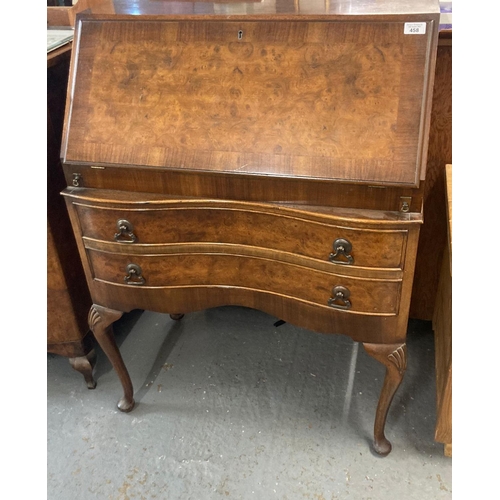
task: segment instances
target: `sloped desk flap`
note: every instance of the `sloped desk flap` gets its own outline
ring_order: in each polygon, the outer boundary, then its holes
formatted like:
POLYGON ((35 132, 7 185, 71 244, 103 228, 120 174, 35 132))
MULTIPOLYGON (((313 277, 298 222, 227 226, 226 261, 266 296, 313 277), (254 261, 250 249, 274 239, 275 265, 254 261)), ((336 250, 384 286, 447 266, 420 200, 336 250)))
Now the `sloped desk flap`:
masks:
POLYGON ((186 19, 150 17, 82 15, 77 22, 65 134, 62 155, 66 163, 108 164, 335 180, 366 183, 418 186, 425 157, 429 90, 432 47, 437 35, 433 14, 419 16, 421 33, 408 33, 407 19, 384 17, 359 20, 355 15, 321 19, 268 17, 264 19, 199 17, 186 19))

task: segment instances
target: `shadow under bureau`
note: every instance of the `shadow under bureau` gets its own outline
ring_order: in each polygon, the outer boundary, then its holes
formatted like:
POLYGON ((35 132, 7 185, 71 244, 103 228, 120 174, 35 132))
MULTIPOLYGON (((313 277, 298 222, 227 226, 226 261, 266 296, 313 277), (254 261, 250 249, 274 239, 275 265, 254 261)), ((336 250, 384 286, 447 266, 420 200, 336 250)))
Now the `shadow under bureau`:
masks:
POLYGON ((363 343, 367 352, 387 368, 375 418, 374 450, 383 456, 392 449, 383 432, 390 404, 408 363, 405 341, 419 230, 422 222, 422 198, 439 9, 435 1, 414 2, 413 11, 398 11, 398 2, 377 2, 371 11, 343 14, 335 1, 319 10, 306 1, 302 9, 279 13, 259 4, 233 15, 229 5, 206 3, 203 13, 183 14, 175 2, 168 2, 170 15, 78 14, 62 149, 67 188, 63 191, 93 300, 88 324, 119 376, 125 391, 117 406, 124 412, 134 407, 132 383, 113 337, 111 324, 133 308, 168 313, 177 319, 192 311, 224 305, 238 305, 259 309, 291 323, 317 332, 343 334, 363 343))

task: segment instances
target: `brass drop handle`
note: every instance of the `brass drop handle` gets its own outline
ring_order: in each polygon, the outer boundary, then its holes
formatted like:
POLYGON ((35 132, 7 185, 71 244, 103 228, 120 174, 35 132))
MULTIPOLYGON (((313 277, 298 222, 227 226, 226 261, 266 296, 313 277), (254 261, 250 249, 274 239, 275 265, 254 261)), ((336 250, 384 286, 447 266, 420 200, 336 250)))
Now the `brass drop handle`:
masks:
POLYGON ((133 264, 129 264, 126 268, 127 275, 125 276, 124 280, 127 284, 132 285, 141 285, 145 284, 145 279, 142 275, 142 271, 139 265, 133 264))
POLYGON ((332 290, 332 297, 328 301, 328 305, 334 308, 346 310, 347 309, 351 309, 352 305, 349 299, 350 293, 349 289, 343 286, 335 286, 332 290))
POLYGON ((133 243, 138 239, 133 232, 133 225, 128 221, 124 219, 121 219, 117 221, 116 227, 118 232, 114 236, 114 240, 120 243, 133 243))
POLYGON ((347 239, 339 238, 334 241, 333 246, 333 252, 329 256, 330 261, 338 264, 347 265, 351 265, 354 263, 354 259, 351 254, 352 250, 352 245, 347 239))

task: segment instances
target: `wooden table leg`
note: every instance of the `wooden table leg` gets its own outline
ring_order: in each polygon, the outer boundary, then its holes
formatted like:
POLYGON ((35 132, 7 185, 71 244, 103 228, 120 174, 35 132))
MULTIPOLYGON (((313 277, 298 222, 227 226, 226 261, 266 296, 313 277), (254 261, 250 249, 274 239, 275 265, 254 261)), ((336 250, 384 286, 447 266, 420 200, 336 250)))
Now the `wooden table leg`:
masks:
POLYGON ((135 403, 133 397, 133 388, 131 380, 116 343, 114 337, 111 325, 123 315, 123 312, 110 309, 94 304, 90 308, 88 319, 89 326, 99 344, 110 361, 122 384, 124 392, 124 396, 118 401, 118 408, 124 412, 128 412, 132 410, 135 403))
POLYGON ((88 355, 82 356, 69 358, 69 361, 72 368, 79 372, 83 375, 88 388, 89 389, 94 389, 96 386, 96 382, 93 377, 93 370, 95 366, 96 360, 96 353, 94 348, 86 354, 88 355))
POLYGON ((384 431, 389 408, 392 402, 394 395, 402 381, 407 365, 407 351, 406 344, 378 344, 362 343, 367 353, 386 367, 386 373, 377 408, 374 427, 374 451, 381 456, 385 456, 390 453, 392 446, 385 436, 384 431))

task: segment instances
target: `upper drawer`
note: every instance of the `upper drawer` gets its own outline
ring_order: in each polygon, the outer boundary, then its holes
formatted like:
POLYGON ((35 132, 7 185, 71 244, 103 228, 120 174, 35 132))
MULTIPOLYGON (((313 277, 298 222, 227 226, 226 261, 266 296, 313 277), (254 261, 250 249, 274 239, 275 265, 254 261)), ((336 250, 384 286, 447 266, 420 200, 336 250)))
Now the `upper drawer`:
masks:
POLYGON ((327 223, 308 219, 307 213, 295 213, 291 210, 264 209, 237 204, 225 208, 192 204, 190 208, 180 201, 178 206, 144 209, 95 207, 82 202, 74 201, 83 237, 133 246, 138 245, 189 243, 220 243, 265 248, 332 262, 336 265, 372 268, 403 269, 408 230, 404 229, 372 229, 362 228, 348 222, 343 224, 327 223))
POLYGON ((209 16, 145 19, 140 16, 113 17, 83 16, 77 25, 62 154, 65 162, 98 165, 135 165, 193 171, 344 181, 372 184, 418 186, 425 161, 439 12, 420 14, 372 16, 347 15, 286 18, 271 13, 263 19, 213 18, 209 16))

